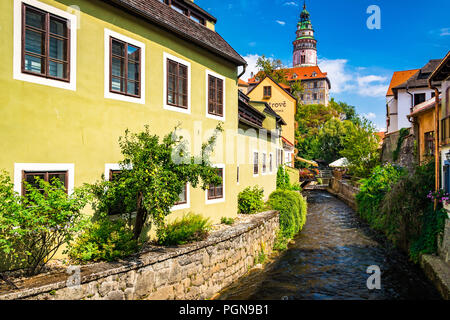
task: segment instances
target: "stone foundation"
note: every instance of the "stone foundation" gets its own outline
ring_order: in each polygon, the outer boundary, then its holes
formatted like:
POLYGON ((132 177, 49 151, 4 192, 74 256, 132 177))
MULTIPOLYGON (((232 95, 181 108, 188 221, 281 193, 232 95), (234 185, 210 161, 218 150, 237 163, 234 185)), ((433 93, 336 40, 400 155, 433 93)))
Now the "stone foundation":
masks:
POLYGON ((53 273, 36 276, 17 283, 19 290, 12 290, 1 283, 0 292, 0 300, 11 299, 62 300, 95 300, 99 299, 114 300, 124 300, 147 299, 151 300, 182 299, 209 299, 222 289, 247 273, 250 268, 254 266, 256 259, 262 250, 267 254, 271 253, 276 235, 279 228, 279 216, 276 210, 253 215, 250 221, 213 233, 206 240, 189 245, 177 247, 152 247, 146 252, 125 261, 110 263, 97 263, 79 268, 79 278, 66 272, 53 273), (78 286, 68 286, 72 280, 82 280, 78 286))
POLYGON ((330 181, 327 191, 336 196, 342 200, 354 210, 357 211, 357 206, 355 198, 356 195, 359 191, 359 189, 355 187, 348 182, 344 180, 340 180, 333 177, 330 181))

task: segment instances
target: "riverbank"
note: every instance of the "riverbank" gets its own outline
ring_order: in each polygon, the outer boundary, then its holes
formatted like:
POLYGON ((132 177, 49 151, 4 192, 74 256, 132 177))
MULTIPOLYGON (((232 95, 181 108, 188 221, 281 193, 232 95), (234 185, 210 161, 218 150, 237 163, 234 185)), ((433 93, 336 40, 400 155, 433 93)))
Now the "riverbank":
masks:
MULTIPOLYGON (((420 257, 420 266, 429 280, 431 281, 444 299, 449 300, 450 298, 450 264, 447 257, 448 253, 443 251, 438 255, 429 255, 425 254, 420 257)), ((346 203, 356 211, 357 207, 355 196, 359 191, 359 189, 354 187, 348 182, 332 178, 327 191, 336 196, 346 203)), ((444 232, 444 243, 449 242, 450 232, 450 224, 448 220, 444 232)), ((448 244, 443 246, 448 247, 448 244)))
POLYGON ((248 220, 212 233, 206 240, 188 245, 173 247, 148 247, 147 251, 123 261, 108 263, 99 263, 83 266, 72 266, 64 271, 43 274, 15 283, 20 288, 15 290, 4 283, 0 284, 0 300, 25 299, 44 300, 129 300, 146 299, 150 300, 185 299, 208 299, 225 287, 247 273, 255 264, 262 252, 270 256, 279 226, 279 216, 277 211, 269 211, 249 216, 248 220))
POLYGON ((350 299, 367 300, 440 299, 440 295, 418 266, 410 262, 404 253, 385 242, 361 220, 354 210, 338 198, 324 191, 316 190, 308 192, 308 219, 301 233, 296 236, 288 248, 262 270, 256 271, 242 278, 221 292, 220 300, 281 300, 302 300, 307 299, 320 300, 324 299, 343 300, 350 299), (367 268, 373 265, 379 266, 381 271, 381 290, 368 290, 367 285, 368 274, 367 268))

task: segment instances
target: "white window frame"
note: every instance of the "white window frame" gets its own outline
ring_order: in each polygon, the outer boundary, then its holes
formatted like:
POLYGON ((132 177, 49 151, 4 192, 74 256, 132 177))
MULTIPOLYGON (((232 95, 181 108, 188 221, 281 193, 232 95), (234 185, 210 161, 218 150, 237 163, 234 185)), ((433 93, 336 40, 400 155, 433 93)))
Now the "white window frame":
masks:
POLYGON ((226 81, 225 77, 218 74, 212 71, 208 70, 206 70, 205 78, 206 80, 206 90, 205 88, 206 96, 206 107, 205 111, 206 113, 206 117, 220 121, 225 121, 226 117, 226 81), (208 113, 209 105, 209 78, 208 80, 209 75, 210 75, 217 78, 222 80, 223 82, 223 116, 219 116, 213 115, 208 113))
POLYGON ((165 52, 163 54, 163 76, 164 74, 163 83, 163 108, 167 110, 178 112, 186 114, 191 114, 191 63, 178 57, 165 52), (167 102, 167 60, 169 59, 184 65, 187 67, 188 83, 188 102, 187 109, 182 108, 169 105, 167 102))
POLYGON ((78 17, 75 15, 63 10, 54 7, 36 0, 14 0, 14 17, 13 46, 13 79, 33 83, 69 90, 76 91, 76 73, 77 69, 76 65, 77 61, 77 41, 78 17), (22 4, 24 3, 68 20, 70 32, 70 76, 68 82, 51 79, 36 75, 25 73, 22 72, 22 4))
POLYGON ((253 177, 258 177, 261 171, 259 166, 260 164, 260 157, 259 155, 261 153, 257 150, 253 150, 251 159, 252 159, 251 165, 251 169, 252 171, 253 177), (258 170, 258 174, 255 174, 254 171, 254 163, 255 165, 254 159, 255 161, 254 154, 257 153, 258 153, 258 170))
POLYGON ((145 62, 146 52, 145 44, 139 41, 121 34, 105 27, 104 32, 104 98, 128 102, 141 104, 145 104, 145 95, 146 89, 145 82, 146 76, 145 74, 146 66, 145 62), (112 92, 110 90, 110 74, 111 70, 110 65, 110 46, 111 42, 110 39, 111 37, 123 41, 132 45, 140 48, 141 52, 140 75, 140 98, 134 97, 112 92))
POLYGON ((226 194, 225 189, 226 191, 226 171, 225 164, 221 163, 222 164, 213 164, 212 167, 217 168, 223 169, 222 182, 223 193, 223 197, 219 199, 208 199, 208 190, 205 191, 205 204, 209 205, 210 204, 214 204, 221 203, 225 202, 226 194))
POLYGON ((104 175, 105 181, 109 181, 109 176, 110 170, 131 170, 132 168, 132 166, 126 167, 124 167, 117 163, 107 163, 105 164, 105 168, 104 175))
POLYGON ((273 152, 270 152, 269 155, 269 173, 273 173, 274 165, 273 152), (272 159, 272 166, 270 166, 270 159, 272 159))
POLYGON ((175 205, 169 210, 174 211, 186 209, 189 209, 190 207, 190 185, 188 182, 186 185, 186 203, 184 204, 175 205))
POLYGON ((261 175, 267 175, 269 171, 268 170, 267 153, 266 151, 260 153, 262 154, 261 161, 261 175), (264 169, 264 158, 266 162, 266 168, 264 172, 264 169))
POLYGON ((23 171, 33 172, 48 171, 67 171, 68 175, 67 182, 68 180, 67 191, 70 196, 74 190, 74 163, 14 163, 14 191, 21 195, 22 195, 22 175, 23 171))

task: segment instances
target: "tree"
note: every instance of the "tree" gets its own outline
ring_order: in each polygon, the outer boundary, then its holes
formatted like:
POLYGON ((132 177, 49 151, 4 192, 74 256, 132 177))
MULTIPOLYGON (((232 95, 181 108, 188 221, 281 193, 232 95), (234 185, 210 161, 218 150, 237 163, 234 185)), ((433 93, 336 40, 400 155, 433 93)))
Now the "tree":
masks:
POLYGON ((349 167, 349 172, 355 176, 365 178, 371 174, 372 169, 378 165, 380 161, 379 138, 375 133, 375 128, 372 122, 364 118, 360 119, 361 124, 357 126, 355 125, 345 138, 344 148, 341 153, 342 156, 347 158, 350 164, 349 167))
POLYGON ((280 59, 275 59, 267 58, 263 55, 258 58, 256 65, 259 70, 257 76, 261 78, 265 76, 270 76, 278 83, 288 84, 286 72, 280 59))
POLYGON ((126 212, 136 211, 133 232, 133 239, 137 240, 141 235, 144 226, 150 217, 150 223, 155 223, 157 227, 158 237, 164 237, 165 218, 170 212, 171 207, 179 200, 179 196, 187 182, 194 187, 198 187, 201 179, 201 188, 206 190, 210 184, 216 185, 221 183, 221 178, 217 175, 217 171, 210 163, 209 158, 219 133, 223 131, 222 126, 218 125, 212 137, 202 145, 200 157, 191 156, 187 150, 186 143, 183 138, 177 136, 177 126, 172 132, 165 136, 161 143, 159 136, 150 134, 149 126, 145 126, 145 131, 138 133, 131 133, 127 129, 124 137, 119 138, 119 143, 124 159, 120 163, 121 167, 126 169, 112 181, 101 181, 91 187, 96 193, 98 201, 96 209, 104 212, 107 208, 108 200, 114 195, 120 194, 123 199, 123 207, 126 212))
POLYGON ((328 164, 340 158, 341 158, 341 153, 345 146, 345 142, 347 138, 348 134, 354 131, 354 124, 350 121, 346 120, 342 121, 336 118, 332 118, 326 122, 319 132, 317 139, 319 148, 318 153, 318 157, 328 163, 328 164))

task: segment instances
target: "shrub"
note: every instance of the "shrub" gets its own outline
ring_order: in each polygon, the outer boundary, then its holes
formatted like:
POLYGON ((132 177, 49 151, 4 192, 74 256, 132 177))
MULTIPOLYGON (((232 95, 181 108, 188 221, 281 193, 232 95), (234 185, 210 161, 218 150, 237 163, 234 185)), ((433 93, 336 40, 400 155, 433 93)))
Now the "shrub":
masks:
POLYGON ((305 199, 297 192, 286 190, 276 190, 269 197, 269 203, 272 209, 280 212, 280 228, 281 236, 285 238, 290 239, 303 228, 306 221, 306 215, 307 207, 305 199))
POLYGON ((221 221, 222 224, 231 225, 234 223, 234 219, 232 218, 223 217, 222 216, 221 221))
POLYGON ((406 173, 402 168, 388 164, 384 166, 378 166, 374 169, 370 178, 364 179, 361 180, 360 192, 356 196, 356 200, 358 207, 358 211, 361 217, 367 221, 372 227, 378 230, 383 230, 385 216, 382 214, 380 206, 385 196, 392 187, 400 178, 400 177, 406 173))
POLYGON ((207 238, 211 226, 209 219, 201 217, 201 215, 190 213, 186 215, 184 215, 181 219, 177 219, 163 228, 157 230, 158 243, 162 245, 180 245, 192 242, 197 241, 203 240, 207 238))
POLYGON ((254 188, 248 187, 243 190, 243 191, 238 194, 238 212, 244 214, 251 214, 255 213, 259 211, 263 208, 264 204, 262 199, 264 194, 264 189, 257 186, 252 187, 254 188))
POLYGON ((18 196, 13 190, 13 186, 6 172, 0 172, 0 250, 9 256, 20 259, 21 265, 30 276, 41 272, 46 264, 64 244, 69 244, 79 230, 83 217, 81 211, 87 203, 88 195, 84 189, 76 189, 73 194, 67 195, 65 188, 58 179, 53 179, 50 183, 36 177, 34 185, 24 182, 27 192, 26 196, 18 196))
POLYGON ((68 253, 72 259, 79 262, 96 261, 102 260, 107 261, 112 261, 129 256, 137 251, 139 247, 137 241, 133 239, 133 233, 123 220, 111 220, 105 216, 96 221, 88 223, 83 232, 76 240, 74 244, 69 248, 68 253))

